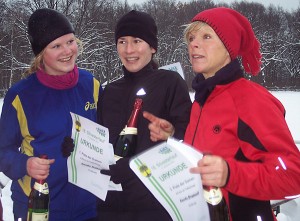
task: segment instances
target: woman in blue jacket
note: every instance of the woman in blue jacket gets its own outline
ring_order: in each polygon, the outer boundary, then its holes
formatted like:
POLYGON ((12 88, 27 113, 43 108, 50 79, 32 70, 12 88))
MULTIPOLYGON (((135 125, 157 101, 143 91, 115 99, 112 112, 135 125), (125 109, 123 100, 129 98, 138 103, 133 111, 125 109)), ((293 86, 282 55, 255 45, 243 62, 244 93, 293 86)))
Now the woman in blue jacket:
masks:
POLYGON ((75 63, 78 55, 79 48, 78 44, 79 40, 75 37, 72 25, 64 15, 52 9, 38 9, 29 17, 28 28, 29 39, 35 56, 27 76, 9 89, 5 97, 0 123, 0 169, 13 181, 11 189, 12 194, 14 219, 26 220, 27 212, 28 196, 35 179, 46 179, 49 186, 50 196, 49 220, 81 220, 92 220, 96 215, 96 196, 68 182, 67 161, 61 154, 61 144, 65 136, 70 136, 72 127, 71 111, 96 122, 96 106, 100 89, 100 83, 87 71, 77 68, 75 63), (38 158, 42 154, 48 154, 48 160, 38 158))

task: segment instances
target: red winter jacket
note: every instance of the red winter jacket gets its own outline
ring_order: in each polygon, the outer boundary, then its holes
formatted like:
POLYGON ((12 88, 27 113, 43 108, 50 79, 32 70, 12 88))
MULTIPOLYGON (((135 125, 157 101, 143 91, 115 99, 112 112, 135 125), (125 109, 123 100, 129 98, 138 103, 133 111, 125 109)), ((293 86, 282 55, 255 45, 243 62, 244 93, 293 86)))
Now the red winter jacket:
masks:
POLYGON ((269 200, 274 199, 283 199, 288 196, 300 194, 300 156, 299 151, 294 142, 288 127, 284 118, 285 110, 281 103, 263 87, 253 82, 247 80, 242 77, 227 84, 216 85, 205 101, 204 105, 200 105, 196 100, 193 104, 189 124, 186 131, 185 138, 185 142, 192 145, 198 150, 223 157, 228 163, 230 174, 227 184, 222 189, 223 193, 230 210, 231 220, 238 221, 258 220, 259 215, 262 221, 272 220, 276 220, 271 209, 269 200))

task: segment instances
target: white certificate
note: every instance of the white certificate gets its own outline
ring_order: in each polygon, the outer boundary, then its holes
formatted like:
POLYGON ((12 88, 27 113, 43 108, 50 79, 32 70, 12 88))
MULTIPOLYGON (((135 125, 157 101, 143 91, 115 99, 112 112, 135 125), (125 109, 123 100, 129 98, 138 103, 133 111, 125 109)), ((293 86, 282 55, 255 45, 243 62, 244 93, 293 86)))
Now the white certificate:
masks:
POLYGON ((203 155, 191 147, 174 139, 169 138, 167 142, 164 142, 134 157, 130 161, 130 167, 168 212, 173 220, 184 221, 210 221, 208 207, 203 195, 202 183, 199 174, 193 174, 189 172, 189 169, 196 166, 199 159, 201 159, 203 155))
POLYGON ((105 200, 109 186, 110 180, 110 176, 104 175, 100 173, 100 169, 109 169, 109 164, 115 164, 113 148, 109 141, 109 133, 108 129, 84 117, 71 113, 71 116, 73 121, 72 132, 72 136, 75 145, 74 150, 67 161, 68 171, 68 181, 92 193, 101 199, 105 200))

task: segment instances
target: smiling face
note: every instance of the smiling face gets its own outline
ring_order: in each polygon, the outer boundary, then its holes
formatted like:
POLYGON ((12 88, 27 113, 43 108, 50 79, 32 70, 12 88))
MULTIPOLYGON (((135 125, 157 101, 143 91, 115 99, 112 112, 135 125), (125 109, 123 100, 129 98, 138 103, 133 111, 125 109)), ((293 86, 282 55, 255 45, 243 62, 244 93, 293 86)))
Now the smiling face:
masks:
POLYGON ((62 36, 49 43, 44 50, 43 55, 43 65, 46 73, 50 75, 62 75, 67 73, 73 70, 75 65, 76 60, 78 55, 78 45, 76 41, 76 39, 73 33, 71 33, 62 36))
POLYGON ((156 50, 151 47, 148 43, 140 38, 129 36, 122 36, 124 37, 120 37, 117 41, 117 50, 122 63, 129 72, 137 72, 146 66, 151 60, 153 55, 156 51, 156 50))
POLYGON ((190 61, 192 65, 194 72, 203 74, 205 78, 208 78, 214 76, 216 72, 226 65, 231 61, 229 54, 223 43, 213 29, 208 25, 204 23, 198 23, 195 27, 191 29, 191 31, 186 34, 186 38, 188 45, 188 49, 190 61))

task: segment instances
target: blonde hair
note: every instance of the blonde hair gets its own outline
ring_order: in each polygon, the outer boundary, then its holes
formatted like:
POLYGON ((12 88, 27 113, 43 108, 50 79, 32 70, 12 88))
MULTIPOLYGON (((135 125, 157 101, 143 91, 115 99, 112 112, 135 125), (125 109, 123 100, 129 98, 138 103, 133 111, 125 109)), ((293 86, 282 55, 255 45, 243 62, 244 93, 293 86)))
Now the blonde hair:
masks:
MULTIPOLYGON (((44 68, 43 67, 43 56, 45 49, 45 47, 39 54, 34 57, 31 63, 29 68, 24 72, 23 77, 27 77, 31 74, 34 73, 40 69, 44 68)), ((81 40, 75 37, 76 42, 78 46, 78 55, 82 54, 83 50, 83 44, 81 40)))
POLYGON ((204 22, 200 21, 195 21, 187 25, 184 26, 186 26, 183 32, 183 36, 185 43, 189 44, 189 38, 192 32, 197 31, 202 27, 206 25, 209 25, 204 22))

